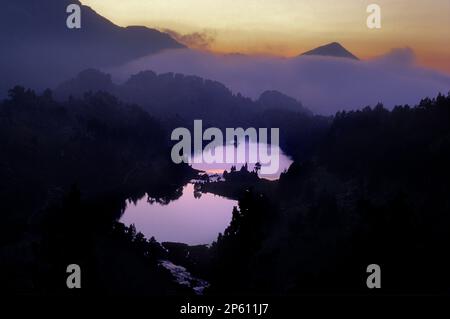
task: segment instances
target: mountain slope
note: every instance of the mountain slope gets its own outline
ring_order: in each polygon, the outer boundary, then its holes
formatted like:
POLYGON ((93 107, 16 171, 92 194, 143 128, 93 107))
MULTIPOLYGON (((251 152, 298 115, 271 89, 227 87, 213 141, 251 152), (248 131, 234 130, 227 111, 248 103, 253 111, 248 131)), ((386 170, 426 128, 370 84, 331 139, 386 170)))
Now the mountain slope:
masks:
POLYGON ((334 42, 327 44, 303 53, 300 55, 311 55, 326 56, 337 57, 348 58, 352 59, 359 60, 358 58, 346 49, 339 43, 335 42, 334 42))
POLYGON ((264 109, 290 110, 291 111, 302 113, 309 115, 312 115, 312 112, 310 110, 303 106, 301 102, 293 98, 282 93, 277 91, 272 90, 270 91, 266 91, 261 94, 258 100, 259 105, 264 109))
POLYGON ((254 126, 255 121, 275 112, 288 111, 303 117, 308 118, 312 116, 312 112, 305 107, 298 101, 277 91, 265 91, 258 100, 254 101, 239 94, 234 94, 225 86, 219 82, 205 79, 201 77, 170 73, 158 74, 151 71, 143 71, 131 76, 128 80, 121 84, 113 83, 110 75, 94 69, 88 69, 80 73, 75 77, 58 85, 53 93, 58 100, 65 100, 70 96, 80 98, 87 92, 105 91, 126 102, 139 105, 156 117, 163 118, 175 118, 191 125, 195 119, 202 119, 206 125, 210 125, 218 127, 254 126))
POLYGON ((4 42, 0 58, 0 65, 4 71, 0 84, 0 96, 7 89, 14 85, 19 84, 39 89, 49 86, 53 86, 75 73, 90 67, 104 67, 118 65, 137 58, 167 49, 183 48, 184 46, 166 34, 150 28, 133 26, 124 28, 116 25, 98 14, 90 8, 74 0, 18 0, 5 3, 0 11, 0 20, 2 24, 0 35, 4 42), (68 29, 66 25, 67 16, 66 7, 73 3, 81 6, 81 29, 68 29))

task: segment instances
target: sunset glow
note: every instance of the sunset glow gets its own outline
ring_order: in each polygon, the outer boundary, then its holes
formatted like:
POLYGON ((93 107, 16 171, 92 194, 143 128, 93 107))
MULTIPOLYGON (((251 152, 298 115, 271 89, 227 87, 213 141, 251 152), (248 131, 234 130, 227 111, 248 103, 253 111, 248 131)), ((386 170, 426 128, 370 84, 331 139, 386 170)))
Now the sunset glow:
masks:
POLYGON ((366 7, 374 1, 361 1, 343 0, 338 2, 330 0, 315 1, 283 0, 250 0, 240 1, 218 0, 130 0, 126 1, 112 0, 82 0, 83 4, 90 6, 95 10, 120 26, 143 25, 163 30, 170 30, 182 35, 195 35, 187 45, 224 53, 269 54, 273 55, 293 56, 322 44, 335 41, 339 42, 359 57, 365 59, 380 55, 395 47, 409 47, 414 50, 421 64, 450 72, 450 21, 447 16, 450 11, 450 0, 435 0, 431 6, 429 2, 414 0, 410 1, 402 0, 393 1, 381 0, 377 1, 382 11, 382 28, 377 30, 368 29, 366 25, 367 14, 366 7))

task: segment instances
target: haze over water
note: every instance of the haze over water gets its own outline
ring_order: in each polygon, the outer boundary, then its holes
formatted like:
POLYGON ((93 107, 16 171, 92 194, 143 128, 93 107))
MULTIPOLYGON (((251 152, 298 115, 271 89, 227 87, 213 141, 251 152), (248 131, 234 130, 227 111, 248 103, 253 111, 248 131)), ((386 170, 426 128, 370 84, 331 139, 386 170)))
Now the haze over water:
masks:
POLYGON ((239 170, 245 163, 248 163, 248 170, 253 171, 255 162, 260 162, 263 167, 273 166, 275 173, 265 174, 264 171, 259 173, 259 177, 271 180, 276 180, 284 170, 288 169, 292 161, 278 146, 273 145, 271 146, 263 143, 247 142, 243 146, 245 147, 239 147, 245 142, 241 141, 238 147, 235 147, 233 143, 229 143, 224 146, 219 146, 214 149, 213 153, 215 154, 220 153, 225 158, 227 154, 234 154, 234 163, 211 163, 211 164, 202 162, 202 155, 205 159, 205 151, 201 154, 195 154, 191 162, 192 167, 198 170, 204 171, 210 175, 213 174, 222 174, 225 170, 230 171, 231 167, 234 166, 239 170), (272 163, 263 163, 263 159, 259 155, 260 153, 265 154, 274 162, 272 163), (270 154, 272 147, 274 152, 273 158, 270 154), (245 161, 239 161, 240 158, 245 159, 245 161))

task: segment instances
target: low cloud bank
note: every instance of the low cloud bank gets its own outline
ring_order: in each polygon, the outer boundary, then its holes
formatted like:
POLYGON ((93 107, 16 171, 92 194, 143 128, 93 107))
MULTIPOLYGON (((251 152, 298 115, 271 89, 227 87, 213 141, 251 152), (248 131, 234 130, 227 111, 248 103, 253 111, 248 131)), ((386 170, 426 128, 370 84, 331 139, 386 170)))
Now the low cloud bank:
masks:
POLYGON ((416 65, 413 51, 408 48, 394 50, 378 58, 366 61, 358 61, 342 58, 311 56, 303 56, 288 58, 238 55, 220 55, 189 49, 168 50, 160 53, 135 60, 120 67, 108 70, 116 81, 123 81, 131 75, 144 70, 152 70, 159 73, 172 72, 199 76, 221 82, 233 91, 255 99, 266 90, 276 90, 296 98, 315 113, 324 114, 333 114, 337 111, 356 109, 381 102, 388 108, 398 105, 409 104, 413 105, 426 96, 432 97, 440 92, 446 94, 450 89, 450 76, 433 70, 423 68, 416 65))

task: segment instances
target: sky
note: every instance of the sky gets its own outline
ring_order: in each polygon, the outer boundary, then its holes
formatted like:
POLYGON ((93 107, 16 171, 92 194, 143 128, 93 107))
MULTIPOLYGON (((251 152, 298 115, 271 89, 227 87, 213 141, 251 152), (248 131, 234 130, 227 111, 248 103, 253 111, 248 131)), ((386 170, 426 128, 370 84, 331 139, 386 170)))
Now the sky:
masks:
POLYGON ((189 46, 221 53, 266 54, 280 56, 294 56, 318 46, 334 41, 339 42, 354 54, 363 59, 369 59, 383 54, 393 48, 408 47, 414 50, 419 64, 450 73, 450 0, 273 0, 82 0, 80 1, 120 26, 142 25, 168 32, 189 46), (366 24, 367 15, 366 8, 370 3, 376 3, 381 7, 382 29, 369 29, 366 24))

